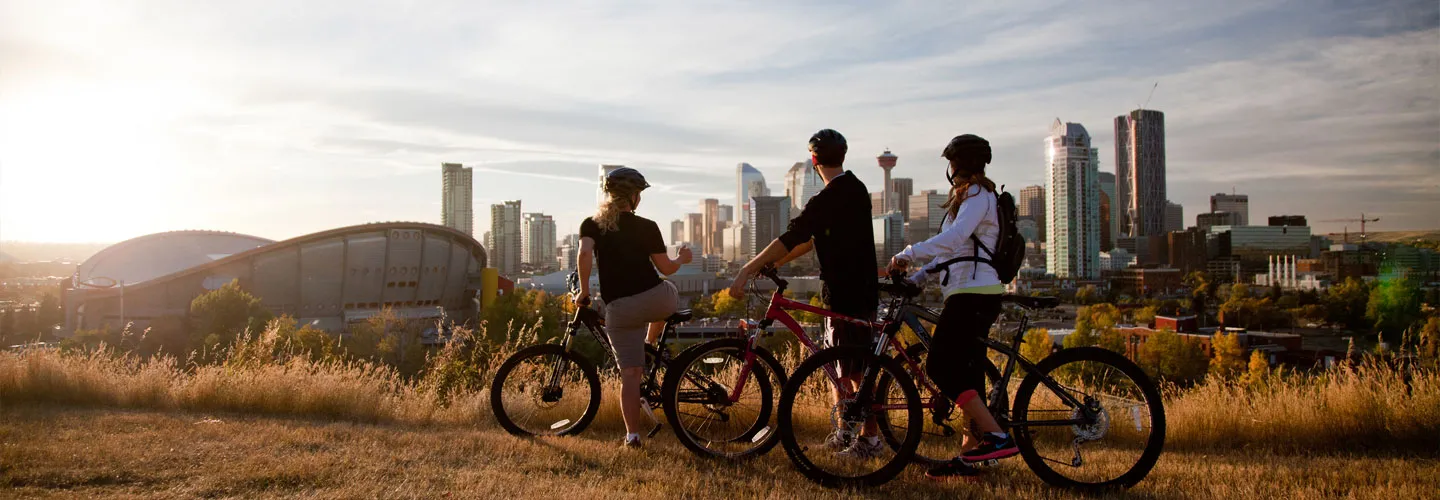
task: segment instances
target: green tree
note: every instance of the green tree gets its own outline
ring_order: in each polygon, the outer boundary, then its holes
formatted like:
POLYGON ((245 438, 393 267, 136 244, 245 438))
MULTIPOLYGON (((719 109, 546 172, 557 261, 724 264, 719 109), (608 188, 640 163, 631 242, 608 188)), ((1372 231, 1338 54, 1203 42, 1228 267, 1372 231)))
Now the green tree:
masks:
POLYGON ((1336 325, 1341 325, 1348 329, 1356 330, 1367 326, 1365 315, 1370 297, 1369 285, 1352 277, 1347 279, 1342 283, 1331 286, 1327 291, 1323 300, 1327 313, 1327 322, 1336 325))
POLYGON ((1098 289, 1093 285, 1086 285, 1076 290, 1075 295, 1075 300, 1077 304, 1084 305, 1088 305, 1094 303, 1100 296, 1098 289))
POLYGON ((712 295, 711 299, 714 312, 717 317, 743 317, 746 313, 746 306, 745 299, 731 297, 727 291, 721 290, 712 295))
POLYGON ((219 288, 203 294, 192 300, 189 311, 191 323, 195 327, 191 336, 196 340, 192 344, 210 351, 218 347, 230 346, 239 335, 247 330, 253 334, 260 334, 273 316, 262 306, 259 298, 241 289, 237 279, 219 288))
POLYGON ((1137 325, 1142 325, 1147 326, 1153 324, 1155 318, 1159 313, 1158 306, 1149 306, 1134 310, 1133 314, 1134 320, 1137 325))
POLYGON ((1422 320, 1419 284, 1418 280, 1408 278, 1384 279, 1370 291, 1366 307, 1366 317, 1382 338, 1393 342, 1399 339, 1402 333, 1422 320))
POLYGON ((1032 328, 1025 334, 1021 348, 1021 353, 1024 358, 1034 363, 1038 363, 1052 353, 1053 349, 1053 342, 1047 329, 1041 328, 1032 328))
POLYGON ((1267 356, 1261 351, 1252 351, 1249 361, 1248 369, 1244 379, 1245 383, 1253 387, 1260 387, 1265 385, 1269 378, 1270 372, 1270 368, 1267 356))
POLYGON ((1201 380, 1208 369, 1208 360, 1199 344, 1168 329, 1163 329, 1149 335, 1137 354, 1137 363, 1153 376, 1177 383, 1187 384, 1201 380))
POLYGON ((1211 348, 1213 355, 1209 368, 1210 373, 1226 380, 1231 380, 1240 375, 1245 368, 1244 359, 1244 352, 1239 342, 1238 334, 1218 332, 1212 337, 1211 348))

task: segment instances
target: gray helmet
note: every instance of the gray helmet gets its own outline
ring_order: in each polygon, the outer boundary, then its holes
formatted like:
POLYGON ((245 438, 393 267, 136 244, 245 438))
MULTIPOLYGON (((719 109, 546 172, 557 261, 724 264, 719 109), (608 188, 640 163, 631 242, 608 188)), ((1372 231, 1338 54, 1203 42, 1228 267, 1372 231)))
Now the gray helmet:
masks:
POLYGON ((842 157, 848 152, 848 143, 844 136, 838 132, 832 129, 824 129, 815 133, 809 140, 809 150, 817 156, 838 155, 842 157))
POLYGON ((638 192, 650 187, 644 176, 636 169, 627 167, 622 167, 612 171, 607 174, 603 185, 603 189, 608 192, 638 192))
POLYGON ((942 157, 952 161, 965 160, 976 160, 983 164, 989 164, 992 159, 991 149, 987 140, 972 134, 965 134, 953 138, 942 152, 942 157))

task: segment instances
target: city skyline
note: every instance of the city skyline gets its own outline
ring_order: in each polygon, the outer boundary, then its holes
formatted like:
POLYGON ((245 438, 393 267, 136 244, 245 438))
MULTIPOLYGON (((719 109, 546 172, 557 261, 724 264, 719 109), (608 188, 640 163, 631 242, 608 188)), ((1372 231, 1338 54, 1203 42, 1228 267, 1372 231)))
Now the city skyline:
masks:
MULTIPOLYGON (((450 161, 474 168, 476 228, 491 227, 485 206, 516 199, 555 217, 557 228, 571 233, 593 209, 596 164, 625 164, 642 170, 654 185, 638 212, 655 221, 674 220, 705 198, 729 201, 729 165, 748 162, 769 179, 768 190, 782 194, 785 169, 806 158, 804 139, 820 127, 836 128, 851 140, 849 167, 869 185, 882 185, 870 158, 888 148, 902 158, 896 175, 915 179, 914 192, 945 188, 938 151, 952 135, 976 132, 996 147, 992 176, 1011 190, 1043 180, 1043 155, 1033 146, 1054 116, 1097 125, 1138 106, 1165 111, 1168 198, 1200 214, 1209 195, 1239 186, 1254 198, 1252 219, 1279 214, 1306 214, 1320 232, 1340 232, 1345 224, 1320 222, 1365 213, 1382 218, 1375 230, 1433 229, 1440 178, 1434 138, 1440 133, 1435 47, 1440 39, 1440 6, 1422 2, 1314 6, 1257 2, 1217 10, 1208 3, 1151 5, 1067 12, 1050 4, 846 6, 811 15, 813 28, 792 30, 797 7, 782 4, 739 7, 714 18, 687 4, 604 11, 576 8, 556 17, 527 6, 362 11, 315 5, 292 6, 278 22, 267 4, 178 5, 165 16, 149 16, 134 6, 99 2, 67 9, 44 3, 14 5, 0 21, 0 55, 9 65, 0 86, 0 241, 111 242, 165 230, 216 229, 282 239, 338 226, 386 220, 440 222, 433 165, 450 161), (1038 40, 1058 32, 1088 50, 1060 55, 1038 40), (673 63, 694 52, 714 53, 703 62, 673 63), (815 77, 834 82, 817 92, 815 77)), ((1114 136, 1095 125, 1101 168, 1114 172, 1114 136)))

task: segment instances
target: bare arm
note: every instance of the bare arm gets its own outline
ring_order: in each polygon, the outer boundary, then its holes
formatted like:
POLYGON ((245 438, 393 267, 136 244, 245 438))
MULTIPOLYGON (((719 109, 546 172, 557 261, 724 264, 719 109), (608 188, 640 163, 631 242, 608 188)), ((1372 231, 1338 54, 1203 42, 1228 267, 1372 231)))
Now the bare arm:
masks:
POLYGON ((810 252, 813 248, 813 239, 801 244, 790 250, 788 254, 775 262, 776 267, 781 266, 798 258, 810 252))
POLYGON ((581 242, 580 249, 577 255, 577 265, 581 290, 581 298, 585 299, 589 297, 590 289, 590 278, 593 266, 594 244, 594 240, 589 237, 581 237, 581 242))
MULTIPOLYGON (((790 252, 786 247, 783 242, 778 239, 773 241, 758 255, 746 264, 739 272, 732 282, 729 292, 732 297, 740 298, 744 296, 744 286, 766 265, 774 263, 787 256, 790 252)), ((797 245, 797 249, 804 245, 797 245)))
POLYGON ((679 251, 676 259, 670 259, 666 253, 651 254, 651 259, 656 269, 666 276, 672 275, 679 270, 681 266, 690 262, 692 258, 692 251, 687 247, 682 247, 679 251))

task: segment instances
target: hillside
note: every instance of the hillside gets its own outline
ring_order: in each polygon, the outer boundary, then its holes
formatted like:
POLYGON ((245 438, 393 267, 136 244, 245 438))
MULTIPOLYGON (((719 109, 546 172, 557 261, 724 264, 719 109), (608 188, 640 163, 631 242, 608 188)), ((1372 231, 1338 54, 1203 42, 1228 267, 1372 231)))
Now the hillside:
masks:
MULTIPOLYGON (((1017 459, 993 468, 977 482, 935 483, 924 478, 917 466, 882 488, 857 491, 824 490, 804 480, 778 450, 754 462, 739 465, 696 459, 664 433, 641 450, 621 449, 617 429, 594 429, 576 438, 518 439, 486 426, 388 426, 213 414, 77 409, 8 405, 0 414, 0 483, 17 497, 43 498, 115 496, 164 497, 240 497, 412 498, 441 496, 503 498, 927 498, 1095 498, 1045 486, 1017 459)), ((1168 452, 1146 480, 1126 493, 1145 498, 1425 498, 1440 490, 1440 464, 1434 457, 1298 455, 1239 451, 1220 453, 1168 452)))
MULTIPOLYGON (((1367 240, 1373 242, 1383 242, 1387 243, 1396 242, 1410 242, 1418 239, 1423 240, 1440 241, 1440 230, 1426 230, 1424 231, 1382 231, 1378 232, 1372 231, 1367 233, 1367 240)), ((1342 233, 1330 233, 1325 235, 1335 242, 1339 242, 1343 241, 1345 235, 1342 233)), ((1360 240, 1358 231, 1350 232, 1350 238, 1351 242, 1357 242, 1360 240)))

